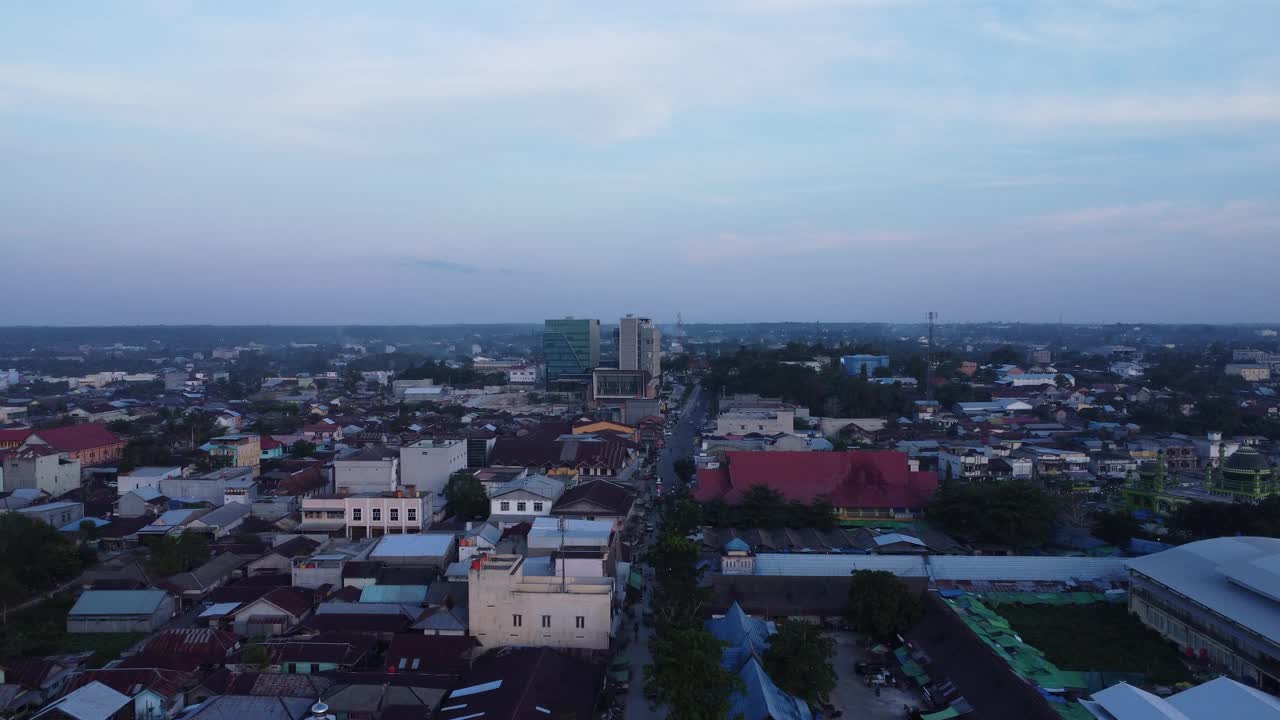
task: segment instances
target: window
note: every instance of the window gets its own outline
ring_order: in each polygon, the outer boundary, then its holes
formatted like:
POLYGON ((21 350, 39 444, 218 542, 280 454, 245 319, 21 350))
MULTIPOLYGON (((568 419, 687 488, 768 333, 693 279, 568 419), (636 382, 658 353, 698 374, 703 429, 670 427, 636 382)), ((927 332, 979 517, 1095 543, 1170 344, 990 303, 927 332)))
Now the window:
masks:
POLYGON ((575 619, 575 627, 578 629, 585 629, 585 616, 577 616, 575 619))
POLYGON ((551 625, 551 615, 542 615, 542 628, 549 628, 551 625))
POLYGON ((544 503, 540 502, 533 502, 533 508, 535 512, 543 512, 544 503))
POLYGON ((416 514, 416 508, 407 508, 407 520, 414 523, 417 519, 416 514))
POLYGON ((381 521, 381 508, 371 508, 371 519, 376 522, 381 521))
POLYGON ((514 614, 512 617, 514 622, 512 623, 514 627, 522 627, 522 615, 518 614, 514 614))
POLYGON ((389 517, 390 521, 395 522, 399 520, 399 508, 391 508, 389 511, 389 517))
POLYGON ((352 520, 358 522, 362 520, 362 508, 352 508, 352 520))
POLYGON ((510 501, 500 501, 500 511, 505 512, 510 512, 510 501))
POLYGON ((522 501, 517 503, 517 512, 526 512, 527 508, 527 503, 522 501))

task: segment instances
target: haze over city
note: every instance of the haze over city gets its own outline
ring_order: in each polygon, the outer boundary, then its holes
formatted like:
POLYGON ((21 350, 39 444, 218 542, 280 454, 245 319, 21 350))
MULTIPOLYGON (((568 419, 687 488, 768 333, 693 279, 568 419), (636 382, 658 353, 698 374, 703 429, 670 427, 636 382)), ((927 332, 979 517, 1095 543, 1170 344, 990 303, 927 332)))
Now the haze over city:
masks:
POLYGON ((918 320, 930 309, 950 320, 1246 322, 1275 320, 1280 142, 1280 54, 1273 40, 1280 9, 1267 3, 1153 2, 896 2, 892 0, 749 0, 623 6, 597 3, 379 3, 376 9, 335 3, 25 3, 0 9, 0 237, 7 297, 38 297, 9 321, 23 324, 532 322, 573 313, 582 296, 602 296, 592 311, 608 318, 641 305, 656 318, 708 321, 918 320))

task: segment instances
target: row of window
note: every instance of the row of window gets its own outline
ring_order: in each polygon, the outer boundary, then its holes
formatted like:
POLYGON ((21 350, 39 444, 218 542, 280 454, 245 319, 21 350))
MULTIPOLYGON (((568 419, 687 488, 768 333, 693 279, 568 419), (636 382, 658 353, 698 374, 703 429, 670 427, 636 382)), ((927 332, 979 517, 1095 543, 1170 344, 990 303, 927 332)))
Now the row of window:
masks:
MULTIPOLYGON (((513 614, 512 619, 512 625, 515 627, 522 627, 523 616, 519 614, 513 614)), ((585 616, 575 616, 575 625, 576 629, 585 629, 585 616)), ((541 627, 546 628, 551 628, 551 615, 541 615, 541 627)))
MULTIPOLYGON (((371 508, 371 522, 380 522, 382 519, 382 508, 371 508)), ((417 522, 417 508, 406 508, 406 520, 412 522, 417 522)), ((360 522, 363 518, 362 508, 352 508, 352 522, 360 522)), ((399 508, 391 508, 388 510, 390 522, 399 522, 399 508)))
MULTIPOLYGON (((516 512, 526 512, 527 510, 528 503, 524 501, 518 501, 516 504, 516 512)), ((511 508, 511 501, 500 501, 500 511, 505 512, 510 512, 511 508)), ((544 502, 533 502, 533 512, 542 512, 544 507, 544 502)))

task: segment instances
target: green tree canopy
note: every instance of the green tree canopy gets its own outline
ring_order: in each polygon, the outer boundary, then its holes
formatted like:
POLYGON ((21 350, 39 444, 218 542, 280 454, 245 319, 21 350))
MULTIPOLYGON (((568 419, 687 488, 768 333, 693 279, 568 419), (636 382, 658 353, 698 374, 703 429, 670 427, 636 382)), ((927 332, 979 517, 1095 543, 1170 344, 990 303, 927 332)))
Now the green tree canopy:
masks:
POLYGON ((1121 511, 1097 513, 1094 517, 1092 531, 1095 536, 1111 545, 1120 546, 1141 533, 1141 525, 1131 512, 1121 510, 1121 511))
POLYGON ((489 498, 482 484, 472 473, 465 471, 459 471, 452 474, 445 488, 445 493, 448 505, 454 515, 464 519, 481 519, 488 516, 490 508, 489 498))
POLYGON ((0 520, 0 574, 9 573, 7 582, 14 583, 29 595, 43 592, 75 576, 82 569, 82 562, 77 547, 53 527, 17 513, 2 513, 0 520))
POLYGON ((834 652, 834 640, 822 632, 820 627, 812 623, 800 620, 790 620, 781 624, 764 656, 764 666, 770 678, 783 690, 806 701, 812 706, 825 702, 836 684, 837 677, 831 663, 834 652))
POLYGON ((921 612, 921 602, 899 578, 887 571, 855 570, 848 597, 847 619, 856 630, 877 639, 884 639, 908 628, 917 620, 921 612))
POLYGON ((673 463, 673 471, 683 482, 688 483, 694 476, 696 472, 696 467, 693 461, 687 458, 678 458, 673 463))
POLYGON ((1046 544, 1057 513, 1057 503, 1054 497, 1028 482, 1001 482, 997 483, 945 484, 927 509, 928 518, 942 527, 946 532, 972 540, 994 543, 1020 548, 1037 548, 1046 544))
POLYGON ((649 645, 653 662, 644 668, 647 687, 652 688, 658 700, 669 708, 669 717, 675 720, 723 720, 728 717, 731 692, 740 685, 740 680, 720 665, 722 644, 706 630, 698 626, 671 627, 657 634, 649 645))
POLYGON ((211 555, 208 537, 201 533, 187 531, 178 536, 164 536, 150 547, 151 553, 147 563, 148 571, 156 577, 165 577, 191 570, 207 562, 211 555))
POLYGON ((766 485, 761 484, 751 486, 744 495, 738 509, 740 522, 746 527, 779 528, 786 524, 787 505, 781 492, 766 485))

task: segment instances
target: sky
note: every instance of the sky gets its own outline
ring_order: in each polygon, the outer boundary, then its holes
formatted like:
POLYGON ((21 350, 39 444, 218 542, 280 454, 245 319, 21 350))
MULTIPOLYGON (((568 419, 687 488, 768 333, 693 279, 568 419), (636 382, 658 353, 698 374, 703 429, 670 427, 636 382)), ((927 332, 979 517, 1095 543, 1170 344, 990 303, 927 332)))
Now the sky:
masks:
POLYGON ((0 5, 0 309, 0 325, 523 322, 568 315, 615 318, 630 311, 666 321, 912 321, 936 310, 944 321, 1272 322, 1280 320, 1280 75, 1280 3, 1261 0, 679 0, 675 2, 409 2, 72 0, 0 5))

